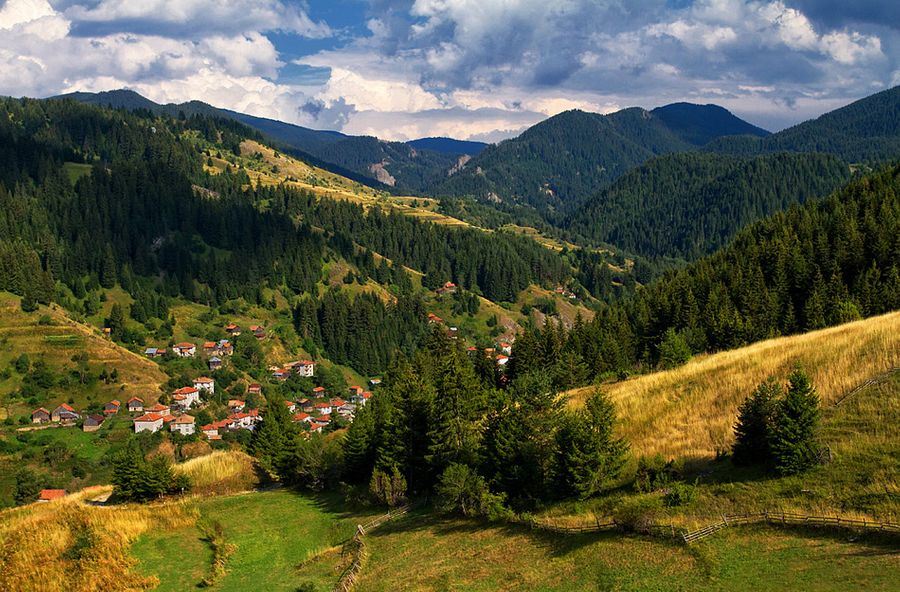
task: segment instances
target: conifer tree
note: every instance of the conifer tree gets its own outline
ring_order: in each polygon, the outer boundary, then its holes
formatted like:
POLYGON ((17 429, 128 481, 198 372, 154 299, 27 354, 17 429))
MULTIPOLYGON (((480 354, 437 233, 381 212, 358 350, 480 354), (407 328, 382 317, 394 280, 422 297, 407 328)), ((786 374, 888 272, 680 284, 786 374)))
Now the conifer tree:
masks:
POLYGON ((782 392, 782 386, 771 378, 765 382, 761 383, 745 400, 740 406, 737 422, 734 428, 735 432, 735 442, 732 448, 733 462, 738 465, 745 465, 766 463, 771 460, 771 445, 774 413, 782 392))
POLYGON ((790 375, 787 393, 777 406, 772 434, 771 445, 772 455, 776 471, 783 475, 800 473, 814 465, 818 455, 815 439, 820 417, 819 398, 807 375, 801 369, 796 369, 790 375))

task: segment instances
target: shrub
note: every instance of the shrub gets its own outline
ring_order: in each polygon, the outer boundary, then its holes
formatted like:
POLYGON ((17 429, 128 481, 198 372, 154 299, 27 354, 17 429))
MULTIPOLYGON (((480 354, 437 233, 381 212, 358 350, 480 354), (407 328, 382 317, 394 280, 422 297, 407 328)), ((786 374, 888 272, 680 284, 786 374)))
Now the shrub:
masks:
POLYGON ((667 507, 675 507, 690 504, 694 499, 696 492, 696 486, 680 482, 676 482, 671 485, 663 497, 663 504, 667 507))
POLYGON ((671 483, 680 479, 681 473, 680 466, 673 460, 665 461, 661 455, 658 454, 653 457, 648 458, 643 456, 639 459, 637 471, 635 478, 635 488, 640 492, 649 492, 658 490, 666 487, 671 483))
POLYGON ((614 519, 619 529, 625 532, 649 533, 651 527, 654 523, 660 511, 660 499, 656 497, 643 496, 638 498, 627 501, 614 512, 614 519))

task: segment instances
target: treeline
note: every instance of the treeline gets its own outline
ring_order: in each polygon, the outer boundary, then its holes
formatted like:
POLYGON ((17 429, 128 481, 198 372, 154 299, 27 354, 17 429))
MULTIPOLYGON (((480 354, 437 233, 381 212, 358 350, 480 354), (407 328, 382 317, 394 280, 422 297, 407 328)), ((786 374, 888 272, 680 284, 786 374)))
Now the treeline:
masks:
POLYGON ((567 410, 541 372, 523 376, 502 391, 481 378, 474 359, 437 329, 429 337, 426 345, 410 359, 398 357, 392 365, 376 395, 358 413, 343 439, 298 436, 280 402, 273 398, 268 402, 276 418, 267 417, 259 434, 255 434, 251 450, 286 483, 316 490, 335 488, 345 482, 360 496, 372 495, 389 504, 399 503, 409 494, 437 492, 443 504, 470 514, 502 515, 510 507, 518 510, 529 509, 546 501, 569 497, 589 498, 610 486, 618 476, 628 446, 613 436, 615 416, 612 404, 602 395, 594 395, 582 411, 567 410))
POLYGON ((736 233, 748 224, 775 212, 816 197, 824 197, 846 182, 850 176, 850 168, 836 157, 818 154, 780 154, 751 158, 742 158, 700 153, 682 153, 656 158, 626 174, 609 188, 590 198, 568 217, 565 226, 576 235, 597 242, 612 244, 627 251, 651 258, 670 257, 691 260, 710 254, 730 241, 736 233))
POLYGON ((548 368, 572 367, 559 375, 595 377, 608 373, 627 373, 645 365, 674 365, 694 353, 730 349, 771 337, 809 331, 900 308, 900 166, 894 165, 870 176, 856 180, 827 199, 796 206, 749 226, 727 247, 639 290, 634 297, 601 309, 591 322, 577 321, 569 331, 552 323, 540 329, 527 330, 514 344, 510 370, 515 377, 519 367, 528 369, 539 363, 548 368))
POLYGON ((374 374, 384 370, 397 351, 411 356, 427 333, 426 310, 420 297, 406 294, 401 296, 395 301, 387 303, 371 292, 364 292, 351 299, 345 290, 330 289, 319 299, 308 297, 302 298, 294 310, 294 322, 296 331, 301 338, 309 340, 317 347, 325 351, 332 362, 351 366, 362 374, 374 374))

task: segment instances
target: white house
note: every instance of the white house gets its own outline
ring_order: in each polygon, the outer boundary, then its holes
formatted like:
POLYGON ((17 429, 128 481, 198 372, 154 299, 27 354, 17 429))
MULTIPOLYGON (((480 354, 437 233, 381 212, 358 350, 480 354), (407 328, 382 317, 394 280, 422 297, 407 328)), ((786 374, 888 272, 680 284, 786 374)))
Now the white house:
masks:
POLYGON ((332 406, 330 402, 321 402, 315 404, 314 407, 315 412, 325 415, 332 413, 332 406))
POLYGON ((146 431, 153 433, 157 432, 162 428, 164 421, 163 416, 155 413, 148 413, 134 419, 134 429, 135 433, 138 433, 146 431))
POLYGON ((176 356, 183 357, 193 357, 196 353, 196 348, 195 344, 186 342, 180 342, 182 343, 175 344, 172 349, 176 356))
POLYGON ((293 372, 297 375, 305 377, 313 377, 315 370, 315 362, 308 360, 302 360, 297 362, 293 366, 293 372))
POLYGON ((215 382, 213 378, 202 376, 197 378, 192 381, 194 388, 200 391, 205 391, 208 395, 212 395, 214 392, 215 382))
POLYGON ((171 422, 169 427, 171 432, 178 432, 184 435, 191 435, 195 433, 195 417, 188 415, 181 415, 171 422))
POLYGON ((174 391, 173 398, 179 406, 184 409, 188 409, 200 403, 200 391, 194 387, 183 387, 174 391))

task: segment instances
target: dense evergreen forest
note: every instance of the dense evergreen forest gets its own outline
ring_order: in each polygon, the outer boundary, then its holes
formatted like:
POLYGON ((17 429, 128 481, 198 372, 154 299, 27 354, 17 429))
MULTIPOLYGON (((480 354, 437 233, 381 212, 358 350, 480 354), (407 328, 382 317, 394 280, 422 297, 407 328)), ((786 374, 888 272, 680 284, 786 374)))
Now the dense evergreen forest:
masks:
MULTIPOLYGON (((234 122, 196 115, 177 119, 156 116, 149 111, 124 112, 85 106, 72 101, 3 100, 1 104, 0 143, 4 165, 0 171, 0 288, 24 295, 27 306, 56 300, 77 311, 89 306, 84 287, 111 287, 118 282, 139 301, 137 320, 166 315, 166 299, 177 296, 215 306, 237 297, 259 304, 263 287, 284 290, 291 296, 315 292, 327 258, 342 257, 355 264, 362 277, 371 277, 408 294, 412 283, 400 264, 425 272, 425 285, 432 288, 448 280, 497 301, 512 300, 530 283, 556 285, 572 275, 564 259, 525 237, 470 229, 455 230, 376 210, 367 213, 359 206, 281 187, 254 189, 241 169, 210 176, 201 169, 202 157, 193 135, 233 151, 243 137, 256 137, 254 132, 234 122), (375 252, 394 260, 375 265, 375 252), (74 185, 68 173, 76 170, 74 185)), ((351 305, 345 296, 328 294, 317 305, 321 325, 305 335, 337 358, 370 373, 383 369, 393 349, 409 350, 422 331, 425 315, 422 306, 403 299, 394 305, 361 298, 351 305), (361 322, 345 331, 328 324, 328 317, 361 322), (365 333, 382 335, 377 345, 360 336, 365 333), (343 307, 352 307, 355 313, 336 312, 343 307), (356 338, 356 347, 344 342, 356 338)))
POLYGON ((709 254, 728 243, 737 232, 751 222, 811 198, 826 196, 850 178, 850 168, 836 157, 818 154, 781 154, 752 158, 740 158, 699 153, 679 153, 656 158, 626 174, 609 188, 587 200, 567 218, 566 224, 573 233, 651 258, 666 257, 692 259, 709 254))
POLYGON ((892 165, 872 175, 853 181, 827 199, 789 208, 745 228, 728 246, 639 290, 634 297, 602 309, 591 323, 578 323, 569 332, 553 325, 525 333, 514 345, 510 369, 513 377, 536 364, 560 368, 559 376, 592 376, 632 370, 639 362, 669 366, 684 362, 692 353, 729 349, 774 336, 808 331, 900 308, 900 165, 892 165))

